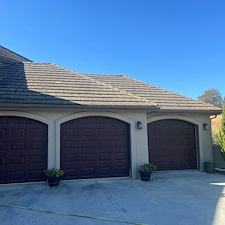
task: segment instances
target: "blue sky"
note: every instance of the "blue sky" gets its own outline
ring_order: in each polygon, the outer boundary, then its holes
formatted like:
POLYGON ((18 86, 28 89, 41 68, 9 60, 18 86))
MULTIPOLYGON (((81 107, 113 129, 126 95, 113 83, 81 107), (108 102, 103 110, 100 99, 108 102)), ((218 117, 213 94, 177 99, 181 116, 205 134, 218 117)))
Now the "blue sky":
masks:
POLYGON ((225 0, 219 0, 63 0, 11 0, 7 1, 1 0, 0 5, 1 10, 0 19, 0 44, 34 61, 41 62, 51 62, 75 71, 83 73, 112 74, 124 74, 140 80, 166 89, 195 99, 205 91, 211 88, 217 88, 224 97, 225 95, 225 0))

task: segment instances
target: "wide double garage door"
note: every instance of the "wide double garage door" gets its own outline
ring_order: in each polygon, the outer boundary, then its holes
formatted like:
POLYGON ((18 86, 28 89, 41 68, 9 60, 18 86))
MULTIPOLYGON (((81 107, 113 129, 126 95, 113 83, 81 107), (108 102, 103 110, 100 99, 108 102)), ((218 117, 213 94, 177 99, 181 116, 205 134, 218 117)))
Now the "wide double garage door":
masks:
POLYGON ((0 184, 8 183, 29 182, 39 181, 44 180, 43 172, 47 167, 47 154, 48 132, 47 125, 37 121, 31 119, 19 117, 11 116, 0 116, 0 184))
POLYGON ((101 178, 106 177, 118 177, 129 176, 129 125, 122 121, 116 119, 104 117, 85 117, 66 122, 66 123, 61 124, 61 153, 60 157, 61 163, 61 168, 66 168, 66 172, 65 179, 101 178))
POLYGON ((148 124, 148 140, 149 162, 156 164, 159 168, 159 170, 178 170, 193 169, 197 169, 197 156, 196 152, 197 148, 196 137, 196 128, 194 124, 187 122, 179 120, 167 119, 169 120, 162 120, 154 122, 148 124))

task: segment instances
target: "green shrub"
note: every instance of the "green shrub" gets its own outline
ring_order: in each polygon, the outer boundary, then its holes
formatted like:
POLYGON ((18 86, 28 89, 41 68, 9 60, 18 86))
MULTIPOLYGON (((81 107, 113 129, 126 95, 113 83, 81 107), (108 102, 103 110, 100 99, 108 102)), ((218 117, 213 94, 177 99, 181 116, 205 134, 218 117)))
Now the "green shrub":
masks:
POLYGON ((215 135, 216 141, 220 147, 220 152, 223 159, 225 162, 225 107, 223 104, 222 111, 222 122, 221 127, 218 134, 215 135))

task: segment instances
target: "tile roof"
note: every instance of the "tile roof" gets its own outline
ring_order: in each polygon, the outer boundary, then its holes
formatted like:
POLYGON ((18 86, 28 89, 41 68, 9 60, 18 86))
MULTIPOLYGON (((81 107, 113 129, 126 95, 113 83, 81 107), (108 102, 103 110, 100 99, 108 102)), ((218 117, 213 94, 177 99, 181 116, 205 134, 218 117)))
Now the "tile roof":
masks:
POLYGON ((26 62, 14 64, 4 65, 0 66, 0 103, 5 104, 41 104, 66 105, 72 105, 78 107, 87 106, 91 107, 122 108, 155 109, 159 108, 155 104, 150 101, 122 90, 100 82, 81 74, 74 72, 51 63, 43 63, 26 62))
POLYGON ((25 62, 29 62, 30 60, 10 50, 0 45, 0 62, 8 64, 9 63, 25 62))
POLYGON ((119 89, 140 97, 149 101, 152 101, 160 107, 160 112, 199 112, 203 113, 212 112, 217 113, 221 111, 221 109, 205 103, 195 100, 161 88, 155 86, 138 80, 132 78, 124 75, 106 75, 88 74, 84 75, 99 81, 106 84, 110 85, 110 86, 119 88, 119 89))
POLYGON ((176 112, 201 113, 207 113, 212 114, 221 112, 221 109, 166 90, 123 75, 111 75, 83 74, 72 71, 51 63, 35 63, 1 46, 0 47, 0 63, 2 62, 6 64, 0 64, 0 107, 8 105, 17 106, 25 105, 29 107, 32 105, 40 105, 47 108, 47 105, 68 107, 98 109, 123 109, 142 110, 172 113, 176 112))

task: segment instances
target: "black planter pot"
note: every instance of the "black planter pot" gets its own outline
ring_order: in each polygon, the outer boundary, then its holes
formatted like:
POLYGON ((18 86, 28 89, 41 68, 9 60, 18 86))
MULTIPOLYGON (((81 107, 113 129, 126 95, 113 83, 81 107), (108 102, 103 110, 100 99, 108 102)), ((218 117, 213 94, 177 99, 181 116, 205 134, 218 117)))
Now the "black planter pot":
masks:
POLYGON ((49 186, 51 187, 58 186, 60 182, 61 178, 62 177, 57 177, 47 176, 49 186))
POLYGON ((149 181, 151 177, 152 172, 139 171, 140 175, 142 181, 149 181))
POLYGON ((204 165, 205 167, 205 171, 210 174, 214 174, 215 172, 215 165, 210 164, 206 164, 204 165))

